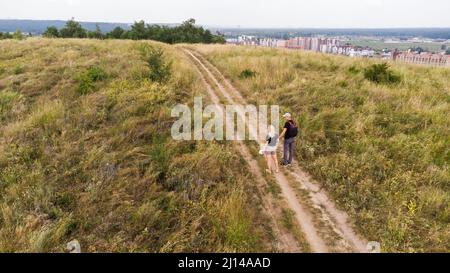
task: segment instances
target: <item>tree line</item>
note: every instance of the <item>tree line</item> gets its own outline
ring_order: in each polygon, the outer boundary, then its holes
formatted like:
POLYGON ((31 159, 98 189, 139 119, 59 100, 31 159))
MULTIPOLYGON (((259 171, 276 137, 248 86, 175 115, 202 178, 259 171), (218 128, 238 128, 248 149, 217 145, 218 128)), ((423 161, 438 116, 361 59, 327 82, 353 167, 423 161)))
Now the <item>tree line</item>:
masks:
POLYGON ((83 38, 108 39, 155 40, 171 44, 178 43, 225 43, 224 37, 221 33, 213 34, 210 30, 206 30, 202 27, 195 26, 195 19, 189 19, 178 26, 172 27, 146 24, 143 20, 134 23, 129 30, 118 27, 114 28, 111 32, 103 33, 98 25, 94 31, 87 30, 82 27, 81 24, 73 19, 66 22, 65 27, 58 29, 54 26, 49 26, 43 34, 44 37, 53 38, 83 38))
POLYGON ((0 32, 0 40, 5 39, 16 39, 20 40, 24 38, 24 36, 20 30, 18 30, 12 34, 8 32, 0 32))

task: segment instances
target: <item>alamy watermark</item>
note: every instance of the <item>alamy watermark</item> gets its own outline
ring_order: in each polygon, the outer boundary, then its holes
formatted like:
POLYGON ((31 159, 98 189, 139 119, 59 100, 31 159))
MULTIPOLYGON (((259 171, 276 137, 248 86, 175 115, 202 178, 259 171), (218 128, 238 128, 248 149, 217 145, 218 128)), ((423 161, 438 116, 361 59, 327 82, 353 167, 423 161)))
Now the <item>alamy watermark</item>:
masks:
POLYGON ((222 105, 212 104, 204 107, 202 97, 195 97, 192 111, 188 105, 184 104, 179 104, 172 108, 171 116, 178 118, 172 126, 171 131, 172 138, 175 140, 226 140, 233 141, 254 140, 256 141, 265 138, 269 126, 272 125, 276 128, 279 128, 279 105, 259 105, 258 107, 254 105, 222 105))

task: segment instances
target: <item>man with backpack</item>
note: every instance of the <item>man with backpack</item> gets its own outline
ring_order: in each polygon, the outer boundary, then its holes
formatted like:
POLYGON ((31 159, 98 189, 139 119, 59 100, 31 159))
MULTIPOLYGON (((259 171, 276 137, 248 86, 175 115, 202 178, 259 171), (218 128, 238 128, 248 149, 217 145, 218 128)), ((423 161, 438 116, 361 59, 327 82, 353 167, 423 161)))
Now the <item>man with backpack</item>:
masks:
POLYGON ((290 113, 286 113, 282 116, 285 118, 286 122, 283 130, 279 137, 280 141, 284 136, 284 159, 282 165, 285 166, 290 166, 292 163, 294 145, 295 137, 297 137, 298 133, 298 127, 296 123, 292 120, 292 117, 290 113))

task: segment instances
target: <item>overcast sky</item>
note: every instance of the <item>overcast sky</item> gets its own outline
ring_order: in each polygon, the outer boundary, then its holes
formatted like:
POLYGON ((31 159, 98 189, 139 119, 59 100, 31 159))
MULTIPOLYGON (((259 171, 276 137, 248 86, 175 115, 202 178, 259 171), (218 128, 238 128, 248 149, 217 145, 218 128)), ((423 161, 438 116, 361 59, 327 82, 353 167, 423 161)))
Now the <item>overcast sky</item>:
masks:
POLYGON ((195 18, 199 24, 213 26, 240 27, 322 27, 341 28, 345 27, 364 28, 389 27, 450 27, 450 0, 301 0, 0 0, 0 19, 69 19, 73 17, 80 21, 123 22, 127 23, 142 19, 147 22, 164 23, 177 23, 189 18, 195 18))

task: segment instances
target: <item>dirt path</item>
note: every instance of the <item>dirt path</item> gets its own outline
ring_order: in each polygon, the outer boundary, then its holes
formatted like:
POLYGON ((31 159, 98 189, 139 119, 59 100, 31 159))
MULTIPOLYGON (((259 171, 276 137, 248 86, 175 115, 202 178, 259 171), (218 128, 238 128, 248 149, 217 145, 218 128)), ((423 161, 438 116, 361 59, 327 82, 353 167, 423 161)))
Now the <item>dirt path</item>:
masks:
MULTIPOLYGON (((366 252, 366 241, 357 235, 348 221, 348 216, 342 211, 338 210, 334 204, 329 198, 327 193, 300 168, 298 164, 294 162, 293 167, 286 171, 286 174, 280 173, 274 176, 281 188, 283 197, 286 201, 291 210, 295 213, 296 219, 304 234, 313 252, 327 252, 331 251, 346 252, 366 252), (291 186, 290 182, 307 193, 307 200, 301 200, 298 195, 298 191, 291 186), (325 233, 333 233, 332 238, 333 242, 325 243, 326 238, 331 238, 325 233), (308 205, 313 207, 316 213, 304 208, 308 205), (323 225, 327 227, 317 227, 323 225)), ((248 104, 243 96, 219 70, 202 56, 198 53, 192 50, 184 49, 186 53, 195 64, 203 79, 208 86, 205 76, 216 86, 224 98, 231 104, 248 104)), ((251 167, 253 171, 261 176, 261 171, 245 145, 241 143, 239 149, 244 151, 244 157, 251 167)), ((210 86, 207 88, 214 92, 210 86)), ((219 100, 216 94, 215 95, 218 102, 219 100)))
MULTIPOLYGON (((315 181, 304 171, 300 167, 297 162, 294 162, 292 167, 289 171, 289 174, 292 175, 301 188, 307 191, 313 206, 321 213, 321 217, 340 238, 340 242, 337 243, 353 252, 366 252, 367 241, 357 234, 350 223, 348 215, 344 212, 336 208, 335 204, 330 200, 328 193, 323 190, 316 181, 315 181)), ((241 94, 220 71, 200 54, 194 51, 191 51, 199 61, 201 61, 205 67, 212 71, 228 88, 238 102, 242 104, 247 104, 247 102, 241 94)))
MULTIPOLYGON (((249 165, 249 168, 255 179, 258 185, 258 193, 261 197, 264 212, 269 216, 272 222, 271 226, 275 234, 274 234, 278 241, 275 246, 280 252, 299 252, 301 249, 296 242, 295 238, 290 234, 281 228, 276 218, 278 211, 275 207, 273 198, 265 193, 262 189, 266 183, 256 160, 252 157, 250 152, 243 142, 235 142, 236 150, 239 151, 241 155, 249 165)), ((199 74, 202 81, 206 87, 207 92, 210 97, 212 102, 217 105, 220 105, 220 100, 214 91, 214 90, 205 78, 199 67, 195 66, 195 68, 199 74)))

